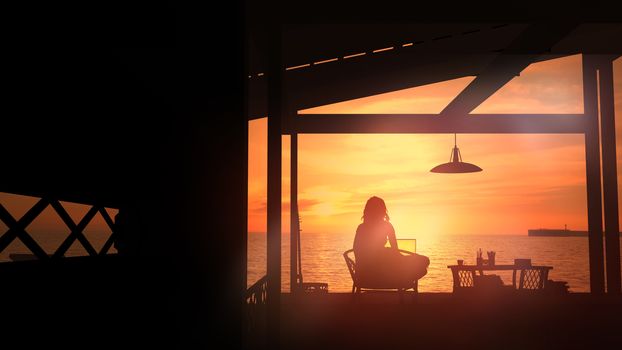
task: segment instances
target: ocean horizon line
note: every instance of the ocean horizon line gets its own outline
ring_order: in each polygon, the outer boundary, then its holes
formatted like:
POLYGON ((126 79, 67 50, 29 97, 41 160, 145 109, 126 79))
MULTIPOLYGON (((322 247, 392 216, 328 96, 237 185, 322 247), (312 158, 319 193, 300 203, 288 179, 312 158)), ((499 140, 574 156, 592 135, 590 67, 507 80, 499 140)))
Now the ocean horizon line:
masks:
MULTIPOLYGON (((497 234, 487 233, 446 233, 438 234, 438 236, 528 236, 527 231, 523 234, 515 233, 501 233, 497 234)), ((310 235, 323 234, 332 234, 329 232, 302 232, 301 235, 312 234, 310 235)), ((266 234, 266 232, 254 231, 247 231, 248 234, 266 234)), ((411 238, 417 238, 417 234, 405 234, 408 236, 414 236, 411 238)), ((347 233, 332 233, 338 235, 343 235, 347 233)), ((290 232, 282 232, 282 234, 290 234, 290 232)), ((398 235, 398 239, 402 238, 403 240, 408 238, 403 238, 398 235)), ((420 234, 420 236, 429 236, 424 234, 420 234)), ((354 234, 354 232, 346 234, 354 234)))

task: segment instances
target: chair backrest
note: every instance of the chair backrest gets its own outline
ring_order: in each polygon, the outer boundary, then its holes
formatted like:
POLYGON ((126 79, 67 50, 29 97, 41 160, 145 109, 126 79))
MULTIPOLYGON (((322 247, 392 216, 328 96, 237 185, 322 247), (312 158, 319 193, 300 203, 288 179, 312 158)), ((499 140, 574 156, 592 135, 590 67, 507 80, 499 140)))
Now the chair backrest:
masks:
POLYGON ((343 253, 343 256, 346 263, 352 279, 354 281, 356 281, 356 266, 354 254, 354 250, 353 249, 349 249, 343 253))
POLYGON ((458 270, 456 271, 458 284, 456 287, 474 287, 475 275, 473 271, 467 270, 458 270))
MULTIPOLYGON (((346 263, 351 276, 352 280, 356 282, 357 280, 356 274, 357 270, 355 256, 353 248, 348 250, 346 250, 343 254, 344 259, 346 263)), ((409 251, 403 250, 400 249, 399 252, 404 255, 411 255, 415 253, 409 251)))
POLYGON ((546 274, 544 269, 522 269, 520 275, 519 287, 517 288, 520 290, 543 290, 544 284, 546 278, 546 274))

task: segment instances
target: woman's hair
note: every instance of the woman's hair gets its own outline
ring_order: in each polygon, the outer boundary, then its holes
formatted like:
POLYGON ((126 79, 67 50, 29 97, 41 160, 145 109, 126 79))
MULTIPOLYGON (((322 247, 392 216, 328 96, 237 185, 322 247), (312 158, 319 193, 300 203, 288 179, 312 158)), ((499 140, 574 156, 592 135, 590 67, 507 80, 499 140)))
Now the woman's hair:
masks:
POLYGON ((365 206, 362 218, 364 222, 379 220, 389 221, 390 220, 384 200, 376 196, 372 196, 374 197, 369 198, 365 206))

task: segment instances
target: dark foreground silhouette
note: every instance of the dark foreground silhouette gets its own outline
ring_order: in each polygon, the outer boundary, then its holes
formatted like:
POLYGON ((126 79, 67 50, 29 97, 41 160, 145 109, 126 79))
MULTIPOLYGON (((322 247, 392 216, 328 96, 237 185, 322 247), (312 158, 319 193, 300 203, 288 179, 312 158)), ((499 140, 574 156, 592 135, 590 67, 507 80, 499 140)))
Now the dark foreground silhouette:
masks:
POLYGON ((416 299, 406 298, 401 302, 390 292, 370 292, 359 295, 354 301, 349 294, 304 295, 283 297, 282 349, 518 349, 578 349, 617 348, 622 341, 617 320, 622 307, 620 299, 578 293, 556 296, 515 295, 511 297, 498 295, 456 295, 448 293, 420 293, 416 299))

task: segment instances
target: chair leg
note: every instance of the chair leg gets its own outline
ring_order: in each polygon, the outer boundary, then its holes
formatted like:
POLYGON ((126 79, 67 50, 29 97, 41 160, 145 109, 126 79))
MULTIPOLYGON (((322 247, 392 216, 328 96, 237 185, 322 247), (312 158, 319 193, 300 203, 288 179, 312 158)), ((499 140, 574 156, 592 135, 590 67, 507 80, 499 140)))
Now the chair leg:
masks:
POLYGON ((413 290, 412 301, 414 303, 418 302, 419 291, 418 290, 418 281, 415 281, 413 286, 413 290))
POLYGON ((353 298, 356 303, 360 302, 361 298, 362 290, 362 288, 357 286, 355 290, 355 293, 353 294, 353 298))

